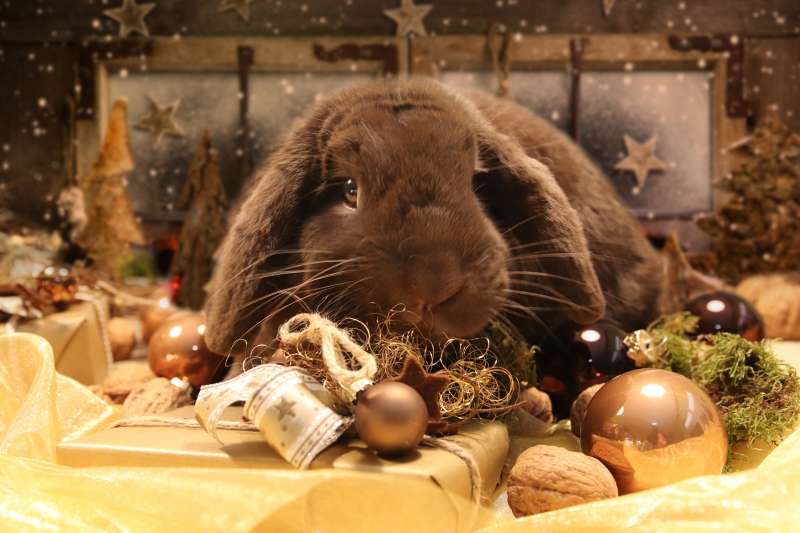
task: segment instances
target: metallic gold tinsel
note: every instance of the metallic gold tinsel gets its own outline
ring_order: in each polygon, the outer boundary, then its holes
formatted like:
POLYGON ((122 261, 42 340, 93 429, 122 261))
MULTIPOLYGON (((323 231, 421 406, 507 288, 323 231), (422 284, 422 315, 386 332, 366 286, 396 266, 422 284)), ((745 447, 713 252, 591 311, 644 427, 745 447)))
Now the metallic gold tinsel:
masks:
MULTIPOLYGON (((505 412, 516 403, 520 388, 518 380, 512 372, 500 364, 501 358, 494 350, 489 336, 475 339, 450 339, 440 343, 434 343, 413 330, 400 333, 392 330, 392 314, 372 328, 352 318, 339 324, 357 342, 376 357, 378 368, 374 382, 397 378, 407 356, 417 358, 428 372, 445 371, 452 381, 440 395, 440 406, 442 417, 446 419, 466 419, 481 415, 496 415, 505 412)), ((285 363, 303 368, 338 397, 337 384, 329 375, 316 346, 282 346, 285 363)), ((245 364, 248 368, 265 362, 266 345, 253 346, 245 364)), ((503 335, 512 335, 504 330, 503 335)))

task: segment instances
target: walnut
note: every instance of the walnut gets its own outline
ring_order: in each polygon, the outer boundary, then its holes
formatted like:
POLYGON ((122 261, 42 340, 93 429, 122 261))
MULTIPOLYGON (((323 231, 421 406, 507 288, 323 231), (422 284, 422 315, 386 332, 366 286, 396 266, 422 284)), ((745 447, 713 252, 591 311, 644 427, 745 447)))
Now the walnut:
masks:
POLYGON ((142 385, 155 377, 148 364, 147 361, 137 361, 133 360, 119 363, 114 366, 111 371, 102 384, 103 392, 110 397, 114 403, 121 404, 132 390, 142 385))
POLYGON ((114 361, 122 361, 130 358, 136 344, 136 323, 131 319, 119 317, 109 319, 107 326, 108 336, 112 351, 114 361))
POLYGON ((580 439, 582 422, 589 404, 591 400, 596 393, 604 384, 596 384, 582 391, 573 403, 570 412, 571 432, 580 439))
POLYGON ((525 516, 618 496, 618 490, 613 477, 603 464, 595 458, 554 446, 538 445, 528 449, 520 455, 510 473, 507 492, 509 505, 515 517, 525 516))
POLYGON ((780 338, 787 340, 800 340, 800 274, 794 273, 780 273, 768 275, 758 275, 749 277, 740 283, 736 290, 740 295, 752 303, 762 317, 766 331, 767 337, 780 338))
POLYGON ((549 424, 553 422, 554 418, 552 410, 552 403, 548 394, 534 387, 526 388, 520 395, 519 401, 523 402, 522 409, 544 422, 549 424))
POLYGON ((127 397, 123 405, 123 417, 142 415, 158 415, 191 403, 188 384, 184 386, 177 385, 165 378, 155 378, 135 389, 127 397))

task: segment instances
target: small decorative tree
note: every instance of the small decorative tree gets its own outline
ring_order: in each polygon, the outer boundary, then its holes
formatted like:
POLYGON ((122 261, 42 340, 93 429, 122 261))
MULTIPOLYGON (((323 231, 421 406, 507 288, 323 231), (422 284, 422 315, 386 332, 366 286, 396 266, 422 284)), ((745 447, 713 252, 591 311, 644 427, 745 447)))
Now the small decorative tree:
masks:
POLYGON ((752 134, 731 148, 744 151, 745 160, 741 167, 722 179, 718 186, 730 193, 730 197, 715 215, 698 220, 698 225, 715 241, 710 264, 718 275, 734 283, 749 274, 800 269, 800 135, 792 133, 773 110, 767 114, 752 134))
POLYGON ((217 152, 212 148, 208 132, 205 132, 198 146, 179 200, 175 207, 182 209, 188 208, 179 239, 178 248, 171 266, 171 273, 181 279, 176 299, 178 304, 195 309, 201 308, 205 300, 205 286, 211 277, 214 254, 225 233, 227 201, 219 168, 217 152))
POLYGON ((114 276, 118 275, 121 267, 130 256, 130 244, 143 244, 144 240, 139 224, 136 220, 127 190, 127 175, 134 167, 134 162, 129 145, 128 134, 127 101, 118 99, 113 105, 108 126, 101 149, 90 173, 79 180, 79 186, 82 191, 87 223, 75 240, 86 251, 97 267, 114 276))

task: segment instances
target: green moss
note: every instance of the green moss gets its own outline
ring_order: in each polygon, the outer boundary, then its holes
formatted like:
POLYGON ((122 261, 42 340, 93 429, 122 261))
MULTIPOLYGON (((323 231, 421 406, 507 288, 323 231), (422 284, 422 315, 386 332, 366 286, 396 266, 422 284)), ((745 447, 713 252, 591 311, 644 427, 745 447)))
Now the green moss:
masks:
POLYGON ((654 339, 663 339, 664 350, 660 358, 654 362, 653 367, 666 369, 686 376, 691 377, 697 354, 698 349, 694 341, 689 338, 690 334, 696 330, 698 318, 685 312, 664 316, 649 326, 648 330, 654 339))
POLYGON ((744 442, 751 446, 755 440, 761 439, 771 445, 777 445, 792 427, 800 414, 800 387, 795 369, 781 362, 765 343, 752 343, 734 334, 722 333, 710 337, 712 345, 695 367, 694 378, 705 389, 720 408, 724 417, 730 443, 744 442))

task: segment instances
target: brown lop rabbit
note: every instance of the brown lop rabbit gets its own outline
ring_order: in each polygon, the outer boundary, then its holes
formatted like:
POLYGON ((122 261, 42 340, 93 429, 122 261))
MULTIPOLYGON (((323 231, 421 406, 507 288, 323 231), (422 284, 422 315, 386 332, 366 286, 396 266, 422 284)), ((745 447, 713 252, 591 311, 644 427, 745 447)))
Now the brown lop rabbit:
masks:
POLYGON ((397 308, 399 319, 434 337, 468 337, 480 332, 491 320, 501 320, 519 330, 532 342, 563 322, 589 323, 605 317, 628 329, 645 325, 659 313, 664 285, 661 260, 601 172, 573 142, 548 123, 517 104, 482 93, 459 93, 429 79, 400 82, 380 82, 343 90, 315 104, 295 125, 253 180, 240 205, 218 256, 218 265, 207 307, 207 342, 213 350, 226 354, 236 339, 271 343, 281 322, 299 311, 318 311, 334 319, 353 317, 364 319, 397 308))

